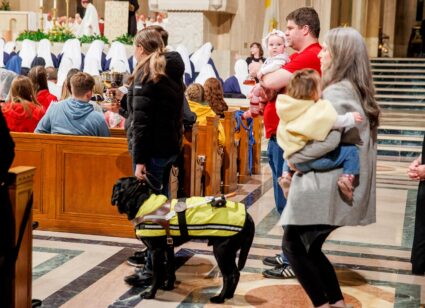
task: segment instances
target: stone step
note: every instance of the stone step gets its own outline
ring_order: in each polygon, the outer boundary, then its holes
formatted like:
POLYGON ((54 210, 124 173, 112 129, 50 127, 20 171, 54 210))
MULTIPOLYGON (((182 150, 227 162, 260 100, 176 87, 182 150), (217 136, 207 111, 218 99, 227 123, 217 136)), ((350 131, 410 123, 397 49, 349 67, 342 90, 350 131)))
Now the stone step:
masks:
POLYGON ((425 59, 423 58, 386 58, 382 57, 378 58, 377 57, 375 58, 370 58, 371 63, 384 62, 404 63, 405 62, 424 62, 425 64, 425 59))
POLYGON ((378 144, 377 149, 378 147, 377 156, 378 154, 378 159, 385 160, 408 161, 412 161, 416 157, 420 155, 422 151, 422 146, 406 146, 392 145, 388 145, 378 144))
POLYGON ((375 97, 377 100, 380 99, 398 99, 415 100, 425 100, 425 96, 421 95, 404 95, 386 94, 376 94, 375 97))
POLYGON ((372 62, 371 64, 372 68, 383 67, 392 67, 397 68, 404 67, 423 68, 425 68, 425 62, 413 63, 386 63, 372 62))
POLYGON ((394 87, 389 88, 385 88, 379 87, 380 88, 375 88, 375 91, 378 92, 392 92, 417 93, 425 93, 425 88, 392 88, 394 87))
POLYGON ((378 140, 393 141, 398 141, 402 142, 403 141, 407 142, 418 143, 416 142, 422 143, 423 139, 423 136, 417 135, 407 135, 389 134, 378 134, 378 140))
POLYGON ((386 109, 382 109, 384 110, 401 110, 405 111, 414 110, 424 110, 425 112, 425 102, 423 103, 409 102, 402 102, 382 101, 377 101, 378 105, 386 109))
POLYGON ((374 75, 377 73, 396 74, 402 74, 400 73, 407 74, 425 74, 425 69, 401 69, 397 67, 398 68, 386 69, 377 69, 373 68, 371 69, 372 73, 376 73, 372 75, 374 75))
POLYGON ((402 81, 374 81, 374 85, 385 86, 385 85, 392 86, 423 86, 425 90, 425 79, 423 82, 417 81, 408 82, 402 81))
POLYGON ((376 79, 384 79, 388 80, 389 79, 396 80, 401 79, 405 80, 405 79, 414 81, 415 80, 425 80, 425 75, 418 75, 414 76, 410 75, 386 75, 382 74, 378 75, 374 74, 373 77, 374 81, 376 79))
POLYGON ((425 133, 425 126, 413 126, 391 125, 383 124, 379 126, 378 131, 378 135, 396 135, 415 136, 419 136, 423 137, 425 133))

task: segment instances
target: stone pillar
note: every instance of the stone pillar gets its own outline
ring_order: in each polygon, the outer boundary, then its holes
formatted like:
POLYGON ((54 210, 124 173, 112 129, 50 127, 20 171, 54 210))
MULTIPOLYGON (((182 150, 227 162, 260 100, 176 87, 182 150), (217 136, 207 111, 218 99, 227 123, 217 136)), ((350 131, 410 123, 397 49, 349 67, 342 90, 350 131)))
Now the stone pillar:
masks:
POLYGON ((384 34, 389 36, 388 44, 389 50, 389 56, 392 57, 394 56, 394 44, 395 34, 396 16, 396 12, 397 0, 382 0, 384 1, 383 10, 382 15, 383 13, 383 23, 382 27, 383 31, 384 34))
POLYGON ((374 0, 372 1, 368 1, 368 4, 366 12, 367 16, 367 23, 365 39, 366 44, 370 57, 377 57, 378 53, 379 37, 380 19, 381 13, 381 0, 374 0))
POLYGON ((180 44, 185 45, 191 53, 207 42, 211 42, 215 49, 212 56, 221 76, 226 77, 231 74, 232 59, 235 53, 232 49, 230 42, 230 32, 234 16, 238 9, 238 0, 183 0, 179 1, 171 0, 149 0, 149 5, 150 11, 168 11, 168 23, 165 28, 169 33, 169 45, 175 47, 180 44))
POLYGON ((128 29, 128 16, 129 18, 128 11, 129 5, 128 1, 105 1, 105 31, 104 35, 111 41, 120 36, 127 33, 128 29))

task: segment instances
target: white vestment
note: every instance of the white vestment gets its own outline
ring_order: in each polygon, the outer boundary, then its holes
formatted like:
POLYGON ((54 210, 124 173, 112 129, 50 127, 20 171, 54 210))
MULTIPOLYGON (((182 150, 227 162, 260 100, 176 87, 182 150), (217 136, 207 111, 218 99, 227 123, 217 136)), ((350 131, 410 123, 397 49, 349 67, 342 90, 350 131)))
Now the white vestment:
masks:
POLYGON ((83 19, 80 25, 76 34, 79 37, 86 35, 90 36, 91 35, 99 35, 100 33, 99 24, 99 20, 97 11, 94 5, 90 3, 89 3, 86 9, 86 11, 83 19))

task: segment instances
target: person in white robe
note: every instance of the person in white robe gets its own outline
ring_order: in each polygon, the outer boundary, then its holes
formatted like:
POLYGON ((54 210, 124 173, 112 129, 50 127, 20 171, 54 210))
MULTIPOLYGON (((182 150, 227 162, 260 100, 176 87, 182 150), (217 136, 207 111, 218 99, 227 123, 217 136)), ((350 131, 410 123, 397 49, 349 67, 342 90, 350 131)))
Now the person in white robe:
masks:
POLYGON ((36 56, 36 43, 33 41, 26 39, 22 42, 22 46, 21 49, 19 53, 19 57, 23 60, 22 61, 21 67, 27 68, 31 68, 32 61, 33 61, 36 56))
POLYGON ((176 49, 176 52, 178 52, 182 58, 183 61, 185 66, 184 79, 186 85, 189 85, 192 81, 193 75, 192 68, 189 56, 189 52, 187 48, 183 45, 178 45, 176 49))
POLYGON ((4 39, 0 38, 0 67, 4 67, 5 66, 4 59, 4 49, 5 43, 4 39))
POLYGON ((69 70, 73 68, 80 69, 82 61, 80 41, 77 39, 71 39, 66 41, 63 47, 61 60, 58 71, 58 79, 57 84, 61 89, 69 70))
POLYGON ((246 98, 254 86, 252 85, 245 85, 244 82, 249 79, 250 79, 249 75, 248 66, 246 60, 242 59, 238 59, 240 60, 237 60, 234 67, 235 71, 235 76, 237 80, 242 94, 246 96, 246 98))
POLYGON ((106 57, 106 59, 109 63, 110 60, 109 69, 111 71, 117 72, 120 73, 130 73, 130 69, 126 53, 125 45, 117 41, 116 41, 114 42, 113 42, 109 51, 106 57))
POLYGON ((84 67, 83 72, 87 73, 93 76, 99 76, 101 71, 103 71, 102 64, 102 57, 103 49, 105 44, 103 41, 99 40, 95 40, 90 46, 86 54, 84 63, 84 67))
POLYGON ((195 80, 195 83, 200 83, 198 84, 204 85, 205 81, 210 78, 216 78, 216 75, 214 71, 212 66, 209 64, 205 64, 199 73, 195 80))
POLYGON ((37 52, 37 57, 43 58, 44 59, 46 64, 45 67, 54 67, 54 66, 51 53, 51 44, 49 40, 47 39, 43 39, 39 42, 37 52))
POLYGON ((86 9, 84 17, 82 20, 81 24, 79 25, 77 33, 76 32, 77 37, 80 37, 84 35, 98 35, 100 34, 99 23, 99 19, 97 11, 94 5, 88 0, 82 0, 81 2, 82 6, 86 9))
POLYGON ((193 63, 195 72, 200 72, 202 68, 206 65, 211 57, 212 53, 213 45, 209 42, 207 42, 197 50, 191 55, 190 59, 193 63))

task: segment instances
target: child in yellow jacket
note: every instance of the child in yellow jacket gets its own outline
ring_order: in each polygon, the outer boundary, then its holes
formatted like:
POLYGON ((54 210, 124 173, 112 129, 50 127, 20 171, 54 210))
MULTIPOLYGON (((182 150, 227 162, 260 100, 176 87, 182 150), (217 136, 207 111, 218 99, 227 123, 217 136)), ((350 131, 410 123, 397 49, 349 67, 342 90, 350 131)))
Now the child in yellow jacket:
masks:
MULTIPOLYGON (((343 115, 338 115, 332 104, 328 101, 320 99, 321 94, 319 73, 312 69, 304 69, 294 73, 290 82, 287 87, 287 94, 278 96, 276 104, 276 110, 280 120, 277 132, 277 142, 284 151, 285 162, 282 176, 279 181, 287 198, 292 175, 286 159, 291 155, 301 150, 310 140, 323 141, 332 129, 349 128, 362 121, 363 117, 357 112, 350 112, 343 115)), ((295 164, 296 170, 304 173, 314 170, 327 170, 342 167, 343 172, 338 181, 339 188, 348 201, 352 201, 353 189, 353 183, 355 176, 359 174, 359 155, 356 146, 351 144, 341 144, 338 148, 322 157, 308 162, 295 164)))

